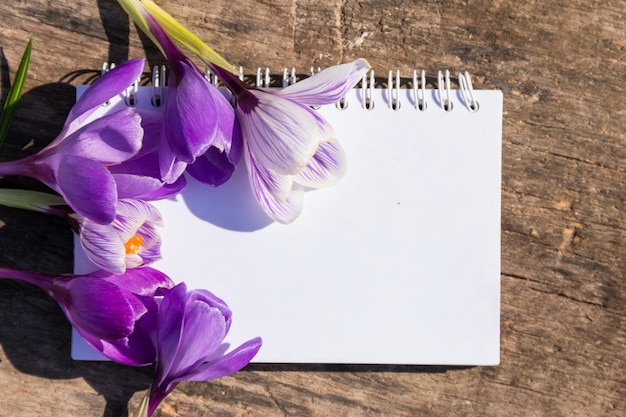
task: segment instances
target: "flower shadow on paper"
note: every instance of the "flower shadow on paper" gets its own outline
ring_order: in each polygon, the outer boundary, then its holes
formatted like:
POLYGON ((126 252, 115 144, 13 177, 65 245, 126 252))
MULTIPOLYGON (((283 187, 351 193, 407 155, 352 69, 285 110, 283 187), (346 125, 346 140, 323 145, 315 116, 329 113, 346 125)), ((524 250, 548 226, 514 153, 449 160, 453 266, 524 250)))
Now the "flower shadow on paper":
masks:
POLYGON ((232 176, 226 183, 218 187, 209 187, 189 178, 187 186, 181 193, 182 199, 191 213, 202 220, 224 229, 245 232, 250 232, 261 229, 271 224, 273 220, 268 217, 260 207, 254 197, 249 185, 245 164, 239 163, 232 176))

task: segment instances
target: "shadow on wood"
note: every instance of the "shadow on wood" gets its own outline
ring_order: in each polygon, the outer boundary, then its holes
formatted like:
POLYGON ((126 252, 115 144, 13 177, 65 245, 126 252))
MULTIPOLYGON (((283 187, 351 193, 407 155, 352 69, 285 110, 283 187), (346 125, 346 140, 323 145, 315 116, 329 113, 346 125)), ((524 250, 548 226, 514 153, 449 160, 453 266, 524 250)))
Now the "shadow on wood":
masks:
POLYGON ((70 356, 71 336, 71 328, 57 304, 42 292, 34 287, 26 284, 1 281, 0 286, 0 343, 5 354, 15 369, 22 373, 52 380, 82 378, 107 402, 102 417, 124 417, 128 415, 127 403, 137 391, 146 390, 150 383, 152 369, 148 367, 144 368, 132 368, 108 362, 85 362, 73 361, 70 356))

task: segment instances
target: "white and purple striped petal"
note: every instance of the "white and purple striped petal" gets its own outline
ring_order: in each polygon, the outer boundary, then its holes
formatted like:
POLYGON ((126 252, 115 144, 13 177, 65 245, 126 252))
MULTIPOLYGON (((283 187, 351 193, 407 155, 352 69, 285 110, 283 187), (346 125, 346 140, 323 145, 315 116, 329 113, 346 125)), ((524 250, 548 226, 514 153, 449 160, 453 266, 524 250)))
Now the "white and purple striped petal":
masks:
POLYGON ((287 99, 301 103, 308 106, 317 106, 335 103, 345 96, 351 88, 352 88, 361 80, 363 75, 371 68, 367 60, 361 58, 349 63, 333 66, 325 69, 311 77, 301 80, 296 83, 282 89, 277 94, 287 99))
POLYGON ((79 241, 88 259, 98 267, 109 272, 121 274, 128 269, 136 268, 150 264, 161 258, 160 251, 161 240, 156 226, 162 225, 162 217, 156 208, 147 202, 140 200, 123 199, 118 201, 115 219, 109 224, 98 224, 86 218, 78 218, 78 231, 79 241))

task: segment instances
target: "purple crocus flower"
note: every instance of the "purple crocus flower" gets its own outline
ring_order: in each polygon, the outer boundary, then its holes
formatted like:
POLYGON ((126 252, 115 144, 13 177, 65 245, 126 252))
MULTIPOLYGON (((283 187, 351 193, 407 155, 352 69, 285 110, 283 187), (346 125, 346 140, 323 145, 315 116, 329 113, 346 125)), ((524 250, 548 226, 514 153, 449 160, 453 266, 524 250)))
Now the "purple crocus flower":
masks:
POLYGON ((158 42, 171 65, 167 94, 165 104, 159 151, 160 173, 163 180, 168 183, 176 181, 183 173, 188 164, 193 164, 197 158, 208 152, 213 157, 201 163, 200 175, 223 182, 225 173, 229 172, 228 166, 234 167, 240 155, 237 145, 232 146, 234 125, 235 121, 233 108, 220 91, 208 81, 192 61, 180 51, 150 14, 146 12, 141 4, 137 2, 136 7, 140 10, 151 33, 158 42))
POLYGON ((0 277, 28 282, 42 289, 59 304, 69 321, 84 339, 93 347, 112 360, 126 365, 141 366, 155 363, 156 353, 152 340, 156 325, 158 304, 155 297, 174 285, 166 275, 154 269, 147 267, 127 270, 124 275, 116 275, 103 271, 99 271, 85 275, 69 275, 53 276, 4 268, 0 268, 0 277))
POLYGON ((156 339, 157 347, 157 363, 156 372, 148 395, 147 416, 151 416, 162 400, 182 381, 203 381, 219 378, 236 372, 248 364, 261 347, 261 338, 254 338, 224 355, 227 346, 223 341, 229 330, 231 323, 231 311, 223 301, 208 291, 204 290, 187 290, 186 284, 182 283, 169 290, 163 297, 158 314, 156 339))
POLYGON ((358 82, 370 67, 366 59, 359 59, 353 62, 328 68, 315 75, 280 90, 272 90, 249 87, 233 74, 212 64, 208 64, 213 71, 231 91, 236 99, 236 114, 243 138, 243 155, 248 169, 249 181, 256 199, 267 215, 271 218, 282 223, 291 223, 302 211, 304 187, 318 188, 334 185, 346 172, 346 156, 331 127, 312 107, 337 102, 358 82))
POLYGON ((99 224, 110 224, 115 217, 118 196, 115 181, 108 167, 124 162, 134 156, 141 147, 143 132, 140 115, 131 109, 124 109, 93 120, 89 118, 95 110, 109 99, 125 90, 140 76, 145 62, 142 58, 121 64, 97 80, 77 101, 71 110, 60 134, 47 146, 38 153, 19 160, 0 163, 0 175, 23 175, 38 179, 60 194, 77 213, 99 224))
POLYGON ((150 204, 141 200, 131 199, 120 199, 117 204, 117 212, 113 222, 105 225, 99 224, 88 219, 75 215, 69 215, 68 217, 75 220, 74 225, 81 245, 87 258, 99 268, 113 273, 120 274, 124 273, 127 268, 136 268, 153 263, 161 258, 160 250, 161 240, 156 227, 162 225, 162 219, 158 210, 150 204))

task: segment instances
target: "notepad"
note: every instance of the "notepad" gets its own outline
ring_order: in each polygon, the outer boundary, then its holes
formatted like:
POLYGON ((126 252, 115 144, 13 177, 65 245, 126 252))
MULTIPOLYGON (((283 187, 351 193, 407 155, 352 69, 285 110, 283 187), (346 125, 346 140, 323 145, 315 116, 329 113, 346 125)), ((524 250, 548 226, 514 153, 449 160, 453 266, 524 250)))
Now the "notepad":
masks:
MULTIPOLYGON (((213 189, 188 178, 188 187, 177 197, 155 203, 165 219, 161 230, 163 259, 153 265, 177 281, 185 281, 190 288, 206 288, 225 300, 234 312, 228 340, 233 346, 258 335, 263 338, 263 346, 252 362, 272 363, 495 365, 499 363, 500 317, 500 237, 502 92, 448 87, 443 88, 354 88, 340 104, 325 105, 316 110, 332 125, 348 156, 348 174, 332 188, 306 191, 303 214, 289 226, 272 222, 258 207, 251 194, 244 165, 239 165, 232 179, 222 186, 213 189)), ((90 347, 75 336, 72 355, 76 359, 97 359, 90 347)), ((85 272, 89 264, 76 246, 76 272, 85 272)), ((150 88, 140 86, 138 105, 149 102, 150 88)))

